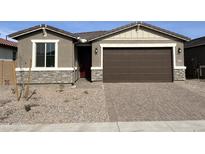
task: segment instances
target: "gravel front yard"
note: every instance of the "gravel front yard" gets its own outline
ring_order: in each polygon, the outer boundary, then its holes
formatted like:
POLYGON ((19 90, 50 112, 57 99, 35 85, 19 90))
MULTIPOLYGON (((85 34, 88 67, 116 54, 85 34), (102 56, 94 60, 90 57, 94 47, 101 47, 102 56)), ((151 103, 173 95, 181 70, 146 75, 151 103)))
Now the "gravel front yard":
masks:
POLYGON ((1 95, 0 100, 0 124, 11 124, 16 123, 20 124, 49 123, 60 123, 83 122, 102 122, 109 121, 108 114, 106 109, 104 95, 104 91, 101 84, 94 87, 82 88, 72 88, 68 85, 62 88, 59 88, 59 85, 40 85, 36 86, 31 86, 31 91, 36 89, 36 94, 33 95, 29 101, 23 99, 17 103, 16 99, 15 94, 12 94, 11 89, 13 87, 0 87, 0 91, 1 95), (58 90, 63 89, 63 92, 58 90), (28 105, 31 107, 29 109, 28 105))

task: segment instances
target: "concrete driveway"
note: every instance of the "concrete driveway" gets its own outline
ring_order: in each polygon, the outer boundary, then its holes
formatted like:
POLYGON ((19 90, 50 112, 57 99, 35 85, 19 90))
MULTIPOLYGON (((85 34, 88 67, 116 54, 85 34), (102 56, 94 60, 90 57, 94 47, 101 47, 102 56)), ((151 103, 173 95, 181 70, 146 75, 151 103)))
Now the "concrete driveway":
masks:
POLYGON ((105 95, 110 121, 167 121, 190 120, 201 120, 205 119, 205 82, 193 82, 185 81, 187 82, 163 83, 105 83, 104 86, 105 95))

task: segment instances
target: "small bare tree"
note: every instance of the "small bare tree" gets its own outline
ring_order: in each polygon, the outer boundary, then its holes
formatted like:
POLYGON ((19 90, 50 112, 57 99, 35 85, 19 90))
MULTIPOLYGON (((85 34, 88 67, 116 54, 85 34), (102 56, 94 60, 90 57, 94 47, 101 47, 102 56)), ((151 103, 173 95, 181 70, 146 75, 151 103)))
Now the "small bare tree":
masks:
POLYGON ((23 68, 24 64, 25 66, 26 64, 25 60, 24 62, 22 57, 23 56, 19 55, 19 62, 18 60, 19 64, 20 72, 19 70, 20 76, 20 81, 18 81, 20 86, 20 91, 18 101, 20 100, 24 92, 25 88, 25 84, 24 79, 25 73, 22 68, 23 68))
POLYGON ((18 81, 20 86, 20 93, 18 98, 18 102, 22 97, 23 95, 27 102, 35 93, 36 95, 36 90, 35 90, 32 92, 31 93, 30 97, 29 94, 29 89, 31 74, 31 64, 32 62, 30 58, 29 66, 29 70, 28 74, 22 69, 24 65, 25 67, 27 64, 27 62, 23 60, 24 59, 20 56, 22 55, 19 55, 19 62, 20 72, 19 70, 20 76, 20 81, 18 81), (27 80, 27 82, 25 85, 25 80, 27 80))

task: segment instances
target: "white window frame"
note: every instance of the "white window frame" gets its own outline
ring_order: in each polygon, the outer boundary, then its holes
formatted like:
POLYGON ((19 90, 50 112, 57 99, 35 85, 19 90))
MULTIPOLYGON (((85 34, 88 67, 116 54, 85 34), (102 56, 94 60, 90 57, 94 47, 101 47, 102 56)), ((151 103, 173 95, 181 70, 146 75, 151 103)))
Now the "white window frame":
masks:
MULTIPOLYGON (((57 69, 58 67, 58 44, 59 40, 51 40, 45 39, 47 40, 43 39, 39 39, 41 40, 31 40, 32 44, 32 69, 35 70, 50 70, 57 69), (43 67, 36 67, 36 43, 55 43, 55 66, 53 67, 46 67, 46 65, 43 67)), ((45 62, 46 64, 46 61, 45 62)))
MULTIPOLYGON (((37 68, 39 67, 35 68, 31 68, 31 71, 73 71, 79 69, 76 67, 63 67, 53 68, 51 67, 46 69, 42 68, 37 68)), ((16 68, 16 71, 29 71, 29 68, 16 68)))
POLYGON ((150 44, 146 43, 144 44, 100 44, 101 54, 101 66, 99 67, 91 67, 91 70, 102 70, 103 68, 103 48, 108 47, 118 48, 129 47, 149 47, 147 48, 151 47, 149 48, 156 47, 171 47, 172 49, 173 57, 172 55, 173 59, 173 69, 186 69, 186 67, 184 66, 176 66, 176 45, 178 44, 174 43, 163 43, 157 44, 159 43, 153 44, 155 43, 150 44))

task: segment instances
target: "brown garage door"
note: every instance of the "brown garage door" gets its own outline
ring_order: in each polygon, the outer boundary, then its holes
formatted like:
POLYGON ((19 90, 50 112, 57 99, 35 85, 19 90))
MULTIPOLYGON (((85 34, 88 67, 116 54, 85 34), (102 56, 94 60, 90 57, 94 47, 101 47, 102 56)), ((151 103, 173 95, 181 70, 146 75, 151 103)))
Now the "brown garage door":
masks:
POLYGON ((172 49, 170 48, 104 48, 103 51, 103 81, 106 82, 171 82, 173 81, 172 62, 172 49))

